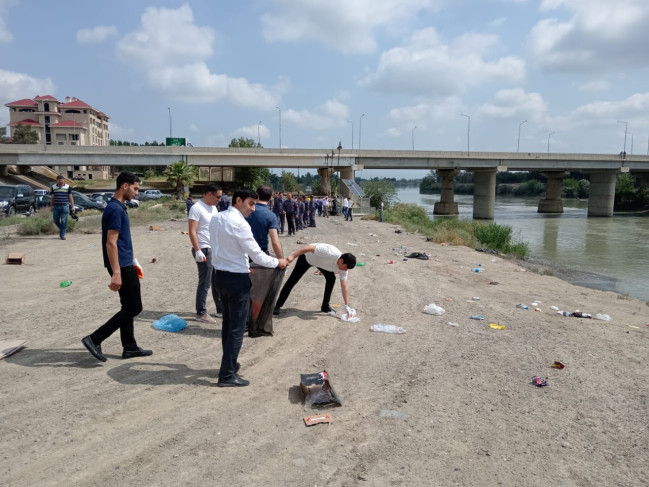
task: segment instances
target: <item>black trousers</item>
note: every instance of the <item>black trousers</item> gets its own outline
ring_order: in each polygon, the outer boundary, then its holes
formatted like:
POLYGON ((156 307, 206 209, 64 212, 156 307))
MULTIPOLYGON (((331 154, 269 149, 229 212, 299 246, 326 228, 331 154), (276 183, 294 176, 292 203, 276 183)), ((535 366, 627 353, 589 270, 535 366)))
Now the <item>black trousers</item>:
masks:
MULTIPOLYGON (((120 335, 123 348, 131 350, 136 350, 138 346, 134 337, 134 317, 138 315, 143 309, 141 298, 141 294, 140 281, 134 266, 121 267, 122 285, 118 292, 120 298, 121 308, 112 318, 90 335, 91 339, 95 345, 99 345, 119 328, 120 335)), ((109 270, 111 277, 113 273, 109 270)))
POLYGON ((348 206, 345 220, 348 221, 353 221, 352 210, 352 208, 348 206))
MULTIPOLYGON (((305 255, 300 255, 297 260, 293 270, 289 278, 283 287, 277 300, 276 307, 281 308, 285 303, 293 288, 311 266, 306 259, 305 255)), ((333 272, 318 268, 319 270, 324 276, 326 280, 325 289, 321 308, 328 308, 336 278, 335 274, 333 272)))
POLYGON ((296 223, 295 213, 286 213, 286 220, 288 228, 288 235, 294 235, 296 231, 295 223, 296 223))
POLYGON ((235 374, 235 368, 242 345, 249 310, 251 281, 248 273, 233 273, 225 271, 215 270, 212 276, 212 287, 217 290, 222 302, 223 315, 222 324, 222 348, 223 352, 219 374, 219 380, 224 381, 232 379, 235 374))

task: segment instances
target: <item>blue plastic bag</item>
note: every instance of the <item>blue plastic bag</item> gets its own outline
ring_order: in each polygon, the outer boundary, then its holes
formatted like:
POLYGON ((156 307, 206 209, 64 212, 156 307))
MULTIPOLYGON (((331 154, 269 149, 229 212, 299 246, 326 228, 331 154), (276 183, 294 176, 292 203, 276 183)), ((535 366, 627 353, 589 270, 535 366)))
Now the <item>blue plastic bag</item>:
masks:
POLYGON ((159 330, 170 332, 177 332, 183 330, 187 325, 186 321, 174 314, 170 314, 164 316, 157 320, 152 323, 152 327, 159 330))

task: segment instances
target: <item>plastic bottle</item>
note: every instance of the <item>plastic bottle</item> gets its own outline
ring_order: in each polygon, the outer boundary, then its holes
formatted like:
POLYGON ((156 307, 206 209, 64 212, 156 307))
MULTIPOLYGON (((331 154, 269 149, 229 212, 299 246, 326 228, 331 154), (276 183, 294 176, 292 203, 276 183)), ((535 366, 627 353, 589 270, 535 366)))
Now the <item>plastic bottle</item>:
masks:
POLYGON ((72 281, 71 280, 67 280, 60 283, 60 287, 63 288, 69 287, 72 283, 72 281))

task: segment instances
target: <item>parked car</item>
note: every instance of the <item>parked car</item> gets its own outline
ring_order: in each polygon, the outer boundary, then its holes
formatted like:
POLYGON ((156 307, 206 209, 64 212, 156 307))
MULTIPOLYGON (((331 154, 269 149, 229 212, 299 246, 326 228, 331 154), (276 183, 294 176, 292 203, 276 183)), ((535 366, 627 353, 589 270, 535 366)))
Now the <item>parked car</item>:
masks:
MULTIPOLYGON (((92 199, 96 201, 102 201, 108 203, 111 199, 115 193, 109 192, 100 192, 98 193, 93 193, 91 196, 92 199)), ((139 207, 139 202, 136 198, 132 200, 125 201, 125 205, 130 208, 135 208, 139 207)))
POLYGON ((88 209, 95 209, 103 212, 103 211, 106 206, 106 202, 104 201, 101 202, 92 200, 87 196, 81 193, 76 191, 72 191, 73 201, 74 199, 75 208, 78 206, 85 210, 88 209))
POLYGON ((34 189, 34 193, 35 197, 47 195, 49 192, 48 190, 40 189, 34 189))
POLYGON ((39 209, 50 206, 51 195, 46 194, 44 195, 39 195, 35 196, 36 203, 37 209, 39 209))
POLYGON ((140 192, 139 199, 140 201, 157 200, 165 196, 167 196, 160 191, 161 190, 146 190, 142 192, 140 192))
POLYGON ((28 185, 4 185, 0 187, 0 213, 10 217, 20 214, 25 214, 29 216, 33 215, 36 211, 36 202, 33 188, 28 185))

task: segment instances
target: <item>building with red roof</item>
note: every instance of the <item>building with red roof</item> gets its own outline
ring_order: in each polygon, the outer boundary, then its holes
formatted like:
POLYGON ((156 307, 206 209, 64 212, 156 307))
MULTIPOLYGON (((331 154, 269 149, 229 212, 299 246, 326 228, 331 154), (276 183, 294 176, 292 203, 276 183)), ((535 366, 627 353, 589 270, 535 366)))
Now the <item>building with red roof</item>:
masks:
POLYGON ((108 116, 83 101, 76 98, 66 97, 65 102, 61 102, 51 95, 39 95, 31 99, 23 99, 5 104, 10 113, 9 130, 9 137, 13 136, 13 132, 18 125, 30 125, 38 134, 39 142, 48 145, 87 145, 100 146, 109 145, 109 137, 108 116))

